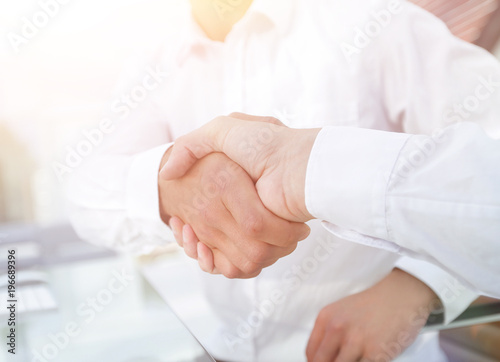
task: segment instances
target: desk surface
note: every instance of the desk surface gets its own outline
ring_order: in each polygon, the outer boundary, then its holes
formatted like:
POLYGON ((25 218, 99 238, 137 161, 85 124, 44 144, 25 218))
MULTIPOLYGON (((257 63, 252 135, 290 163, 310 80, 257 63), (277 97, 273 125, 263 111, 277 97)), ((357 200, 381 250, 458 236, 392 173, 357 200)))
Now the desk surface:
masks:
MULTIPOLYGON (((16 331, 17 346, 15 358, 3 348, 0 349, 0 361, 29 361, 46 362, 50 361, 79 362, 95 361, 118 362, 179 362, 186 361, 209 362, 211 358, 139 272, 136 263, 131 259, 120 257, 111 257, 106 259, 82 261, 71 264, 43 268, 38 270, 46 275, 46 285, 56 301, 56 307, 48 310, 18 312, 16 331)), ((1 336, 7 336, 7 327, 5 322, 0 327, 1 336)), ((19 285, 21 299, 24 285, 19 285)))

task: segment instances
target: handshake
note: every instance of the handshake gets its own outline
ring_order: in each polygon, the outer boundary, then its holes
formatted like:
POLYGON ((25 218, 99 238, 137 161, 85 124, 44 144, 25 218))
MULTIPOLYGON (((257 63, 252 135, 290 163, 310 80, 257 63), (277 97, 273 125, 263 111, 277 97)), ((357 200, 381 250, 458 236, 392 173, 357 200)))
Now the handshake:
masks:
MULTIPOLYGON (((310 156, 320 129, 289 129, 275 119, 233 113, 229 117, 219 117, 191 133, 177 139, 173 147, 164 154, 159 175, 160 213, 164 222, 169 223, 177 240, 188 256, 197 259, 202 270, 212 273, 220 273, 229 278, 254 278, 266 267, 294 251, 298 243, 309 235, 311 229, 303 223, 313 218, 306 208, 305 196, 306 174, 310 156)), ((343 298, 325 306, 318 315, 306 348, 307 361, 370 361, 393 358, 402 351, 400 337, 405 336, 404 348, 415 339, 431 310, 430 306, 437 296, 428 286, 402 270, 395 269, 371 288, 343 298), (396 344, 399 349, 387 357, 385 346, 396 344), (422 323, 414 321, 417 314, 422 323)), ((314 171, 315 163, 309 166, 309 174, 314 171)))
POLYGON ((251 116, 239 113, 234 113, 227 117, 219 117, 187 135, 178 138, 173 146, 165 154, 160 165, 159 182, 160 216, 164 222, 169 224, 179 245, 184 248, 187 255, 198 260, 201 269, 209 273, 222 274, 229 278, 251 278, 257 276, 262 269, 275 263, 278 259, 291 253, 296 249, 298 242, 309 236, 310 228, 303 223, 313 218, 305 207, 305 178, 308 160, 319 129, 298 130, 288 128, 275 118, 251 116))

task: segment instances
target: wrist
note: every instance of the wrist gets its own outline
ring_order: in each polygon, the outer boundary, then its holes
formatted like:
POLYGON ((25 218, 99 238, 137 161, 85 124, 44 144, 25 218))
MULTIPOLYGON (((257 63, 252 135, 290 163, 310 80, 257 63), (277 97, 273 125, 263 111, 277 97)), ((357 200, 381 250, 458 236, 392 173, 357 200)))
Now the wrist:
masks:
POLYGON ((399 285, 404 285, 408 286, 408 291, 413 292, 414 296, 414 300, 420 305, 428 306, 433 304, 434 301, 438 298, 435 292, 427 285, 423 282, 417 278, 406 272, 398 268, 394 268, 388 278, 388 282, 395 283, 399 283, 399 285))
POLYGON ((289 180, 284 185, 285 196, 290 204, 296 212, 298 219, 303 222, 316 218, 311 215, 307 209, 305 199, 305 194, 307 170, 310 155, 317 136, 321 129, 308 129, 294 130, 294 135, 287 140, 288 146, 283 149, 288 150, 296 150, 289 153, 290 157, 287 164, 285 180, 289 180))

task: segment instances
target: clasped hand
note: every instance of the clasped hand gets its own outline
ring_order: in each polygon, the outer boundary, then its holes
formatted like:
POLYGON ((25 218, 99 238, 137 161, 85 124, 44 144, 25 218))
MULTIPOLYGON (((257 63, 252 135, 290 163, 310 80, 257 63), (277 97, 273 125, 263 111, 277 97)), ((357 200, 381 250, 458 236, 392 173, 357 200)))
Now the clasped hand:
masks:
MULTIPOLYGON (((160 213, 164 222, 169 223, 179 244, 183 246, 187 255, 198 260, 203 270, 212 273, 220 273, 229 278, 249 278, 257 276, 263 268, 275 263, 278 259, 291 253, 296 247, 298 242, 306 238, 311 230, 303 223, 287 221, 275 215, 266 208, 259 197, 254 183, 248 174, 236 163, 221 153, 214 153, 200 159, 181 177, 174 180, 159 179, 160 213)), ((171 152, 167 152, 163 158, 162 165, 168 160, 171 152)))
POLYGON ((305 135, 287 127, 274 118, 251 116, 233 112, 229 117, 219 117, 192 133, 177 139, 174 145, 163 157, 159 179, 160 211, 163 220, 169 223, 179 244, 184 248, 187 255, 198 260, 201 268, 209 273, 220 273, 230 278, 250 278, 258 275, 260 271, 293 251, 299 241, 305 239, 311 230, 303 223, 313 217, 305 209, 304 196, 305 169, 312 145, 319 130, 311 130, 305 135))
MULTIPOLYGON (((298 241, 306 238, 310 230, 302 223, 312 218, 305 206, 305 174, 310 154, 319 129, 295 130, 285 127, 272 118, 233 114, 229 117, 219 117, 194 132, 178 139, 162 163, 159 182, 162 210, 171 217, 169 221, 178 242, 189 256, 197 259, 203 270, 231 277, 254 277, 265 267, 293 251, 298 241)), ((359 361, 386 360, 394 358, 416 338, 431 309, 427 307, 437 298, 434 292, 423 283, 403 271, 396 269, 376 285, 360 293, 349 296, 328 305, 319 314, 309 340, 306 353, 309 361, 359 361)))

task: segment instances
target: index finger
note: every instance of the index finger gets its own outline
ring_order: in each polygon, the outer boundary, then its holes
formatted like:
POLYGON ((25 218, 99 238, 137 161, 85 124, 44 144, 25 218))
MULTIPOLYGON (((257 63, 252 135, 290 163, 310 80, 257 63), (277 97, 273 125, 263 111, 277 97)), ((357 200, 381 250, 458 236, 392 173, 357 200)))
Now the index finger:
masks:
POLYGON ((222 151, 222 145, 227 134, 233 125, 228 117, 218 117, 201 127, 185 135, 178 138, 173 145, 169 158, 160 171, 160 177, 166 180, 172 180, 183 176, 198 160, 211 153, 222 151))
POLYGON ((316 320, 313 330, 311 333, 306 349, 306 354, 308 361, 313 361, 317 351, 324 337, 326 328, 326 322, 327 322, 324 318, 323 319, 321 313, 316 320))

